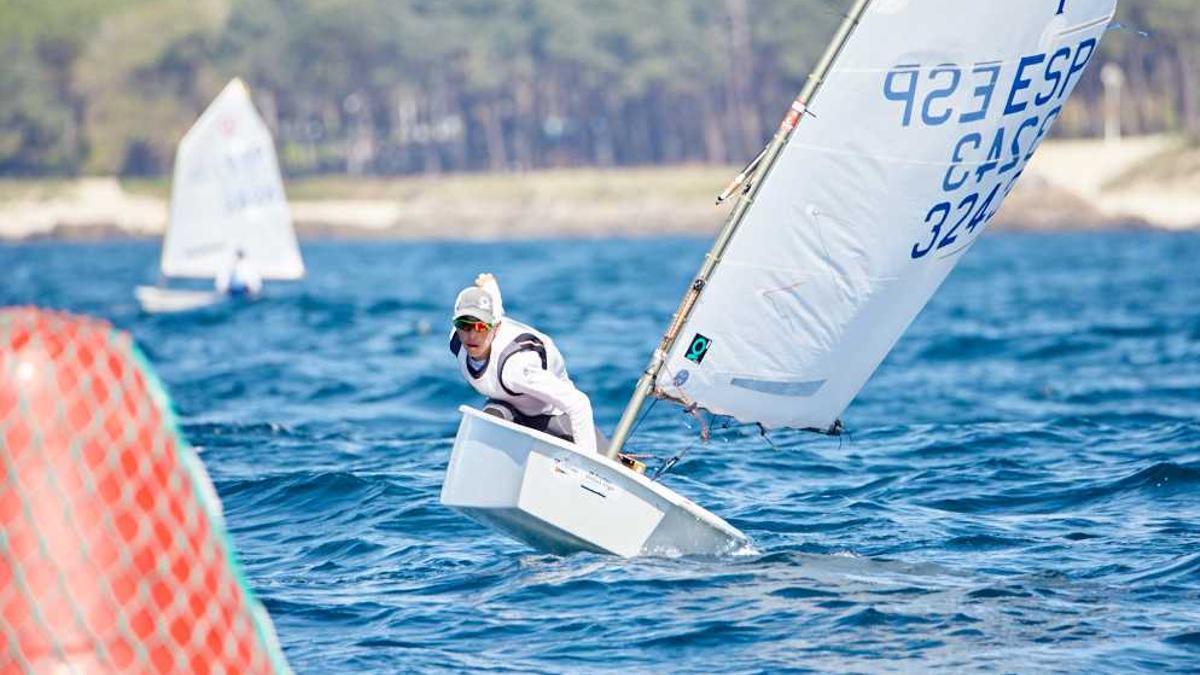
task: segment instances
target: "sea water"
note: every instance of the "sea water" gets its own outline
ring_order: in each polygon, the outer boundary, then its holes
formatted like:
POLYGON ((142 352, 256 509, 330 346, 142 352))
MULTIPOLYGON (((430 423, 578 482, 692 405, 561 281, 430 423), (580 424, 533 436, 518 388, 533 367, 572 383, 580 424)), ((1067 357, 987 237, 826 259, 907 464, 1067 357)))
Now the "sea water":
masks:
POLYGON ((1200 657, 1200 236, 1132 233, 989 235, 962 262, 844 415, 847 433, 838 438, 721 424, 703 444, 696 421, 664 403, 655 406, 630 443, 650 464, 687 450, 665 483, 747 532, 754 548, 729 557, 625 560, 589 554, 561 557, 535 552, 438 505, 438 493, 458 419, 455 406, 479 400, 459 378, 446 339, 454 293, 484 270, 498 274, 509 312, 556 337, 576 383, 591 395, 599 424, 609 431, 708 244, 700 239, 593 240, 461 244, 304 242, 309 277, 295 284, 271 284, 260 302, 175 316, 140 315, 132 287, 154 280, 156 243, 0 245, 0 304, 32 303, 105 317, 134 334, 174 398, 186 434, 200 450, 225 504, 227 522, 252 587, 272 614, 287 656, 297 672, 504 671, 760 672, 786 669, 1074 671, 1191 670, 1200 657))

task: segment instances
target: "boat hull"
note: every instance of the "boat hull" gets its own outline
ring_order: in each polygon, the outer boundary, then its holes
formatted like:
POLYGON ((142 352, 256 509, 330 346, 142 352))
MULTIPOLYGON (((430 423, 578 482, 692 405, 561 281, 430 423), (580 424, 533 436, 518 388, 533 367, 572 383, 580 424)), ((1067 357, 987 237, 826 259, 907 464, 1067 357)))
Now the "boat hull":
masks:
POLYGON ((657 482, 652 481, 599 454, 583 452, 571 443, 464 406, 460 410, 463 414, 441 493, 441 503, 538 550, 561 554, 589 551, 628 557, 640 556, 715 555, 730 553, 749 544, 746 536, 723 520, 657 482))
POLYGON ((164 288, 155 286, 138 286, 135 290, 135 295, 144 311, 150 313, 168 313, 194 310, 216 305, 228 299, 226 295, 213 291, 206 291, 164 288))

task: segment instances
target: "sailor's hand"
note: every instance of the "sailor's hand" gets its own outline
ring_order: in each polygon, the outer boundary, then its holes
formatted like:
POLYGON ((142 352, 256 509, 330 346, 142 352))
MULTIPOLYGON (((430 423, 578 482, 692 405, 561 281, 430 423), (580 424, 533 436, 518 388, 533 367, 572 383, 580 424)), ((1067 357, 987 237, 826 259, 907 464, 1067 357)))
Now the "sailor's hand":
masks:
POLYGON ((496 283, 494 275, 490 273, 480 273, 476 278, 474 282, 475 286, 480 287, 484 287, 488 282, 496 283))

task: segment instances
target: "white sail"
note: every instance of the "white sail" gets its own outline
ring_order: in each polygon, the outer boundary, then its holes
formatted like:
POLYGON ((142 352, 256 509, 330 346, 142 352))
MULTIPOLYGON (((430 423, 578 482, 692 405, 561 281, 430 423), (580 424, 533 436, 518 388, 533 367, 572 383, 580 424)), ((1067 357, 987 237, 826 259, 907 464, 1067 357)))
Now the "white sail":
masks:
POLYGON ((1115 10, 1115 0, 873 0, 770 171, 678 337, 656 381, 657 392, 717 413, 772 426, 829 429, 963 254, 980 235, 1050 127, 1093 54, 1115 10))
POLYGON ((180 142, 175 162, 169 225, 163 244, 161 270, 168 277, 215 278, 229 263, 238 248, 264 279, 295 279, 303 276, 304 268, 293 227, 271 134, 252 104, 247 88, 238 78, 227 85, 180 142))

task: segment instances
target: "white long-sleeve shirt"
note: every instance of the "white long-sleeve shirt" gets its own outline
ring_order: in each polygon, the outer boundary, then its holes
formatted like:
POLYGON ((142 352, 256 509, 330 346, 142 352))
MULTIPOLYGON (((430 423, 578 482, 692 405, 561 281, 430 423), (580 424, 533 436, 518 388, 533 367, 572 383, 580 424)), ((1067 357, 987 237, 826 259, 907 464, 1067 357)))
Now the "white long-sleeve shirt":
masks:
POLYGON ((588 452, 597 452, 592 406, 589 399, 565 374, 561 377, 542 367, 541 358, 537 353, 527 351, 515 353, 505 364, 502 379, 507 387, 517 393, 527 395, 545 402, 566 413, 570 422, 575 443, 588 452))

